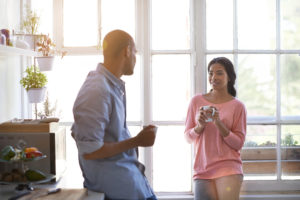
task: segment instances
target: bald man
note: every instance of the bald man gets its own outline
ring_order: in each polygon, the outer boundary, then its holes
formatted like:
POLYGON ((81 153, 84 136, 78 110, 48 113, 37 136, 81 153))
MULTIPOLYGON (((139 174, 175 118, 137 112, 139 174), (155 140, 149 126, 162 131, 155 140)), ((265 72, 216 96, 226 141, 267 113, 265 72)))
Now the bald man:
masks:
POLYGON ((105 193, 105 199, 120 199, 127 200, 156 199, 156 198, 144 174, 144 166, 138 161, 135 149, 140 146, 144 147, 153 146, 155 139, 155 131, 156 127, 151 124, 138 133, 136 137, 131 137, 126 122, 126 100, 125 83, 120 79, 124 75, 132 75, 134 72, 134 68, 136 60, 136 49, 135 44, 131 36, 127 33, 121 30, 114 30, 106 35, 103 41, 103 47, 104 63, 99 63, 96 70, 90 72, 81 88, 75 101, 73 109, 74 119, 74 123, 71 129, 72 135, 76 142, 79 156, 79 162, 84 179, 84 186, 90 190, 105 193))

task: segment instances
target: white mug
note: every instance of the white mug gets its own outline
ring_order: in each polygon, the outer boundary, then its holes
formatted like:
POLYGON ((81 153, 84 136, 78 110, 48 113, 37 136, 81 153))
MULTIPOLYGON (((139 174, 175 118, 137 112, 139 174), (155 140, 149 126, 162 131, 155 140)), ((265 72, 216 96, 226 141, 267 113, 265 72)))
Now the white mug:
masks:
POLYGON ((204 106, 201 108, 205 111, 210 110, 212 110, 211 113, 209 113, 205 112, 205 116, 206 115, 208 119, 204 121, 208 122, 212 122, 213 121, 212 117, 214 116, 215 112, 215 108, 210 106, 204 106))

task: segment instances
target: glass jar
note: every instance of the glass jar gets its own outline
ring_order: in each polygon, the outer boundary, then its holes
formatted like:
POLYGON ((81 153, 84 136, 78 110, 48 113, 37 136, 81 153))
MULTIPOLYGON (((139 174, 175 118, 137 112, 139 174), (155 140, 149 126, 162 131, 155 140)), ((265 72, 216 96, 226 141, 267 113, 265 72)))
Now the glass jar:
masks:
POLYGON ((6 45, 6 39, 5 35, 0 32, 0 44, 2 45, 6 45))

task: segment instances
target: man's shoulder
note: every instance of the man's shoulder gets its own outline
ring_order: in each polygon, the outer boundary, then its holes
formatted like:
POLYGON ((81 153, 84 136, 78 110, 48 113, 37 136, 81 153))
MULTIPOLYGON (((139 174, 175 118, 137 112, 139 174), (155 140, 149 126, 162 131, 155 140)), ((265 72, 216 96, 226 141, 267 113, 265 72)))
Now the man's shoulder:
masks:
POLYGON ((83 85, 84 88, 88 90, 91 90, 95 92, 102 92, 100 93, 106 92, 110 90, 111 85, 109 82, 109 81, 106 76, 102 74, 97 72, 98 71, 91 71, 88 75, 83 85))

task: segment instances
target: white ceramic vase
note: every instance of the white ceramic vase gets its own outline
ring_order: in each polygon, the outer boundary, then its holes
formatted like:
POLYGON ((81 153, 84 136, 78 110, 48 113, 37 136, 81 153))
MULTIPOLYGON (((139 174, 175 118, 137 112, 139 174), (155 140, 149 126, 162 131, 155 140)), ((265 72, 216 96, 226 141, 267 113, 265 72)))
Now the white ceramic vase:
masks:
POLYGON ((37 61, 40 71, 48 71, 52 70, 54 62, 55 57, 53 56, 43 56, 41 57, 36 57, 37 61))
POLYGON ((44 101, 46 91, 46 87, 42 87, 44 88, 32 88, 27 91, 29 103, 39 103, 44 101))

